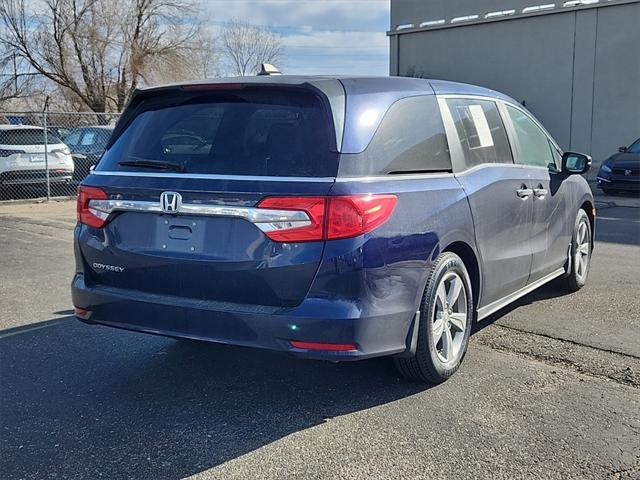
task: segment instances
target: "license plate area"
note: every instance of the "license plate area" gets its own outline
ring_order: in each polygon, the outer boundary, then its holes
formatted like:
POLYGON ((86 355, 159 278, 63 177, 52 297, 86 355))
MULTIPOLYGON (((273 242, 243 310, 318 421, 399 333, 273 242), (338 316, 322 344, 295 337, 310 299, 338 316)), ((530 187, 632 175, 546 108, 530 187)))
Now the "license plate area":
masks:
POLYGON ((30 161, 34 163, 43 163, 45 162, 45 158, 44 154, 30 154, 30 161))
POLYGON ((202 218, 179 216, 161 215, 157 217, 155 238, 158 250, 183 253, 203 253, 206 223, 202 218))

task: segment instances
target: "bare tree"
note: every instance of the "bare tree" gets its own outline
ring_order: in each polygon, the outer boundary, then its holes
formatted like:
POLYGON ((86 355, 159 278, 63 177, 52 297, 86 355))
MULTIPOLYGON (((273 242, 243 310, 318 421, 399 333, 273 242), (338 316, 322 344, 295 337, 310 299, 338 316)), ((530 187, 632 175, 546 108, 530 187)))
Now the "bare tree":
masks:
POLYGON ((31 95, 37 91, 41 85, 37 80, 37 72, 32 71, 26 62, 14 53, 0 48, 0 102, 4 102, 8 100, 23 98, 31 95))
POLYGON ((149 63, 147 69, 148 73, 144 79, 150 84, 182 81, 196 79, 202 79, 220 76, 219 61, 219 52, 217 46, 217 38, 205 29, 201 28, 181 51, 157 59, 149 63))
POLYGON ((42 0, 42 11, 34 11, 33 2, 28 5, 24 0, 1 0, 0 5, 0 43, 30 65, 33 70, 75 96, 90 109, 96 112, 104 112, 111 108, 121 110, 129 97, 149 74, 150 66, 165 60, 175 60, 186 52, 199 27, 197 22, 188 21, 197 14, 192 0, 42 0))
POLYGON ((244 76, 254 74, 258 72, 262 63, 269 63, 276 64, 284 59, 284 47, 280 36, 264 27, 256 26, 240 20, 234 19, 223 26, 220 36, 220 52, 227 75, 244 76))
POLYGON ((192 64, 195 78, 207 78, 220 76, 221 72, 219 42, 217 37, 213 35, 206 29, 201 29, 194 38, 192 44, 192 64))

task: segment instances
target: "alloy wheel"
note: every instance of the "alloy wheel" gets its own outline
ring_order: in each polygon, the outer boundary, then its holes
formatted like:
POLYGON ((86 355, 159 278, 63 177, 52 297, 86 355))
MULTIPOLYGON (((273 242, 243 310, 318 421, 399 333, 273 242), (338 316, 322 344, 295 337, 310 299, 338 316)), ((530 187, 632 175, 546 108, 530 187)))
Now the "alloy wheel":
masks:
POLYGON ((576 239, 576 247, 574 257, 575 272, 578 279, 583 280, 585 279, 588 271, 591 250, 590 247, 590 241, 588 227, 585 221, 579 223, 576 239))
POLYGON ((468 327, 467 310, 467 297, 462 278, 456 272, 447 272, 440 281, 436 293, 436 302, 432 326, 433 341, 435 346, 436 353, 440 361, 444 363, 449 363, 457 359, 461 353, 465 332, 468 327))

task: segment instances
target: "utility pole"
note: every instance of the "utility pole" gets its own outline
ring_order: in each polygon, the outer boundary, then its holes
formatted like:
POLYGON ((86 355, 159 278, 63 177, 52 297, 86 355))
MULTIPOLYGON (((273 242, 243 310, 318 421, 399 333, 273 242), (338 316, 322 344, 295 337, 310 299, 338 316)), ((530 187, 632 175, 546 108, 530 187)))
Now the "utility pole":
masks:
POLYGON ((12 59, 14 71, 13 79, 14 81, 14 91, 17 96, 18 92, 18 78, 17 67, 16 56, 15 51, 12 55, 12 59))

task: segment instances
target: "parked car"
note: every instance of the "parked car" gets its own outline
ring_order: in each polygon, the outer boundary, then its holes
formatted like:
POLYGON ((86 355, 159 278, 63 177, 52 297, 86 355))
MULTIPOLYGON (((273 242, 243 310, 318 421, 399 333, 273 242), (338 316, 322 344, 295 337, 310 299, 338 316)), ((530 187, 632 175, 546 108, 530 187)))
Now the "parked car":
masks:
POLYGON ((91 126, 77 128, 71 131, 64 139, 65 143, 70 147, 75 166, 74 180, 80 181, 89 174, 91 167, 96 165, 99 159, 103 153, 113 130, 113 127, 107 126, 91 126))
POLYGON ((442 382, 457 370, 465 354, 473 321, 482 319, 555 278, 566 288, 577 291, 587 280, 593 244, 594 199, 583 176, 592 162, 587 155, 562 151, 538 121, 522 106, 503 94, 471 85, 406 78, 343 78, 278 76, 209 81, 145 89, 134 94, 98 165, 80 186, 75 241, 76 273, 71 286, 76 316, 83 321, 156 334, 283 351, 302 357, 338 361, 393 355, 401 373, 417 381, 442 382))
POLYGON ((631 191, 640 192, 640 137, 628 147, 620 147, 619 152, 613 155, 603 162, 598 172, 597 179, 598 186, 606 194, 610 194, 620 191, 631 191))
POLYGON ((0 188, 5 189, 18 186, 44 186, 47 178, 46 166, 48 161, 49 175, 49 181, 54 184, 71 183, 74 168, 69 149, 61 140, 49 133, 47 140, 48 148, 45 148, 44 131, 43 127, 24 125, 0 125, 0 188), (45 160, 45 149, 48 154, 45 160))
POLYGON ((64 127, 58 126, 48 126, 47 129, 48 135, 52 135, 58 138, 59 139, 63 139, 70 133, 71 129, 71 128, 64 127))

